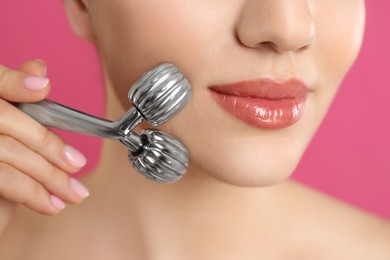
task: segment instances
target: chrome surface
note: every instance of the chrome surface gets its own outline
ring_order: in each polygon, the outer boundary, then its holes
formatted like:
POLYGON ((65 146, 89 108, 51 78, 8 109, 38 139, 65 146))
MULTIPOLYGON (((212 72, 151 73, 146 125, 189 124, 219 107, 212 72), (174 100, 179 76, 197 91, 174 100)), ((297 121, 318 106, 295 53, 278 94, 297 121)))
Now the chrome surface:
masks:
POLYGON ((183 144, 182 144, 172 137, 163 132, 156 130, 145 130, 141 132, 141 136, 144 136, 147 141, 143 148, 143 152, 138 154, 137 153, 129 152, 129 160, 136 169, 147 178, 157 182, 170 183, 174 182, 180 179, 185 172, 187 168, 189 160, 189 156, 187 151, 183 144))
POLYGON ((128 96, 133 105, 127 112, 116 121, 112 121, 94 116, 57 103, 46 99, 35 103, 21 103, 15 105, 20 109, 45 126, 83 134, 103 137, 117 140, 129 148, 129 159, 133 166, 143 175, 157 182, 172 182, 179 179, 183 175, 188 164, 188 153, 183 144, 163 132, 155 130, 146 130, 140 136, 132 131, 144 118, 153 126, 164 123, 179 112, 190 100, 192 93, 191 85, 173 64, 164 63, 145 73, 131 88, 128 96))
POLYGON ((191 97, 191 86, 187 80, 178 70, 173 64, 164 64, 155 68, 144 74, 139 81, 136 82, 130 90, 128 95, 129 99, 151 125, 156 126, 165 122, 178 113, 189 100, 191 97))

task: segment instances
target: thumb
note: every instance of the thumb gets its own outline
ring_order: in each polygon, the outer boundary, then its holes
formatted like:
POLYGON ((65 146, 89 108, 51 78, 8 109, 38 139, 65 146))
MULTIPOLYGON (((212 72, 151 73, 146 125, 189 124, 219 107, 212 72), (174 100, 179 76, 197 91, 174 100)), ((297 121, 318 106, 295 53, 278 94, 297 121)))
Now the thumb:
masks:
POLYGON ((20 66, 20 70, 13 70, 6 67, 0 65, 0 98, 8 101, 15 102, 35 102, 44 99, 48 94, 50 90, 50 83, 48 79, 44 77, 40 76, 46 74, 45 64, 40 61, 28 61, 20 66), (25 73, 24 71, 28 71, 29 73, 25 73), (34 73, 33 75, 30 74, 34 73))
POLYGON ((45 62, 41 60, 30 60, 32 61, 28 61, 19 66, 18 70, 26 74, 34 75, 35 76, 46 77, 47 71, 45 62))

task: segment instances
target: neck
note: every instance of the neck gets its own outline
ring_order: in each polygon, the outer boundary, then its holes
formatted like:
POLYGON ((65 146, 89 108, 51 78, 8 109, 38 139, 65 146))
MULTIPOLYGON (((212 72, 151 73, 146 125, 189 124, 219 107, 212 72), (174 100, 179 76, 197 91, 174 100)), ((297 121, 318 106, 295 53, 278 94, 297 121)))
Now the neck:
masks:
MULTIPOLYGON (((249 241, 260 243, 257 234, 268 230, 278 225, 275 216, 280 214, 277 210, 277 197, 278 186, 262 188, 249 188, 233 186, 216 180, 190 165, 187 173, 178 182, 171 184, 161 184, 150 181, 135 171, 127 161, 127 148, 120 144, 109 140, 103 143, 101 162, 94 173, 89 176, 87 181, 95 200, 99 202, 99 207, 103 207, 107 218, 111 218, 117 225, 124 226, 135 236, 143 248, 147 248, 148 255, 155 254, 161 258, 162 252, 168 250, 184 256, 197 248, 210 248, 211 242, 213 251, 225 251, 228 244, 230 250, 234 250, 234 246, 242 254, 242 250, 247 250, 250 245, 249 241), (188 251, 180 253, 178 249, 188 251), (251 241, 256 237, 256 241, 251 241)), ((119 117, 113 112, 118 110, 118 103, 111 100, 108 111, 109 117, 119 117)), ((264 242, 269 239, 269 235, 264 236, 264 242)), ((201 260, 206 256, 198 255, 201 260)), ((109 99, 113 99, 113 95, 109 94, 109 99)), ((167 259, 174 259, 169 254, 167 259)))

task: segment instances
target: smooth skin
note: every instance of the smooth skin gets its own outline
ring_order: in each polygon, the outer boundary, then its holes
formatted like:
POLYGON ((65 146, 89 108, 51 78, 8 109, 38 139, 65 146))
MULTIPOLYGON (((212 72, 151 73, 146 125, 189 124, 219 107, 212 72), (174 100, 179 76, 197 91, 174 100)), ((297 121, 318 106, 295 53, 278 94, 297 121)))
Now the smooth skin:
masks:
MULTIPOLYGON (((49 92, 50 85, 26 88, 26 78, 30 75, 45 77, 45 65, 40 61, 29 61, 16 70, 0 67, 0 232, 0 259, 170 259, 241 259, 245 260, 264 259, 321 259, 390 260, 390 226, 388 222, 345 204, 287 179, 294 170, 329 106, 340 83, 358 55, 364 29, 364 0, 201 0, 193 1, 171 0, 167 1, 121 0, 64 0, 71 26, 77 35, 95 43, 99 51, 106 78, 107 92, 107 117, 116 119, 128 109, 127 91, 129 86, 145 71, 159 63, 167 61, 174 63, 191 81, 194 91, 192 100, 182 113, 158 128, 177 137, 188 147, 191 157, 189 169, 184 178, 175 184, 163 185, 146 180, 128 165, 125 147, 111 141, 104 141, 100 162, 95 171, 82 179, 92 194, 82 205, 73 208, 70 204, 79 204, 89 194, 69 176, 83 165, 81 155, 69 147, 57 136, 32 120, 8 102, 29 102, 43 99, 49 92), (284 129, 270 130, 254 128, 224 112, 212 99, 208 89, 211 85, 264 77, 283 79, 295 77, 308 83, 310 90, 304 115, 295 125, 284 129), (46 217, 35 212, 57 216, 46 217), (60 201, 68 205, 63 210, 60 201)), ((148 126, 144 124, 137 131, 148 126)))
MULTIPOLYGON (((2 66, 0 68, 1 87, 0 92, 0 108, 1 112, 0 121, 1 134, 0 139, 1 146, 0 165, 1 180, 0 185, 0 205, 10 211, 15 205, 8 202, 23 204, 29 208, 40 213, 51 215, 57 214, 60 210, 51 204, 51 194, 70 203, 79 203, 83 200, 71 187, 71 180, 68 174, 78 171, 81 166, 72 164, 64 153, 66 146, 61 138, 27 116, 5 100, 13 102, 32 102, 40 100, 47 96, 50 90, 50 83, 43 82, 43 89, 28 89, 24 83, 30 79, 36 82, 35 76, 45 78, 45 64, 41 61, 29 61, 20 66, 19 71, 13 71, 2 66)), ((8 219, 6 215, 3 219, 8 219)))

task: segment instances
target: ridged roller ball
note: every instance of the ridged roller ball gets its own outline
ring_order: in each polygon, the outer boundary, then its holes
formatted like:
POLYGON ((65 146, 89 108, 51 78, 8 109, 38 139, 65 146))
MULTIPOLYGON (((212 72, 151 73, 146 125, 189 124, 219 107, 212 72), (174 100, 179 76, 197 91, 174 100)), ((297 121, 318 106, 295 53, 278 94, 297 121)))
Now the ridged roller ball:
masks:
POLYGON ((172 137, 165 133, 157 130, 145 130, 141 132, 141 137, 145 139, 145 144, 142 150, 139 154, 129 151, 129 160, 132 164, 134 168, 147 178, 157 182, 170 183, 174 182, 181 178, 188 166, 189 156, 187 151, 184 145, 172 137))
POLYGON ((131 88, 129 92, 128 98, 143 116, 151 125, 156 126, 165 122, 179 112, 187 103, 191 97, 192 93, 192 88, 188 81, 173 64, 164 63, 145 73, 131 88))

